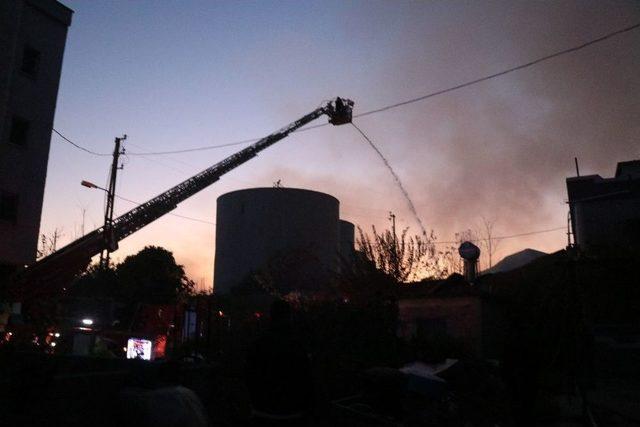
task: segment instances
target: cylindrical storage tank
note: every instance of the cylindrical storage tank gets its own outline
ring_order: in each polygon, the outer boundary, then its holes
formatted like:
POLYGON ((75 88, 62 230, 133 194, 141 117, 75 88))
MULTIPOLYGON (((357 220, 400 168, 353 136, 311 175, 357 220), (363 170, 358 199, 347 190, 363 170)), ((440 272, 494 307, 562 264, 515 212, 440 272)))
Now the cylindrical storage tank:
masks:
POLYGON ((353 223, 343 220, 339 220, 340 234, 340 255, 343 261, 349 262, 352 261, 355 253, 355 248, 354 244, 355 236, 355 227, 353 223))
POLYGON ((236 191, 220 196, 217 201, 216 244, 214 275, 215 292, 224 293, 258 273, 261 277, 266 278, 281 291, 302 290, 317 290, 328 283, 333 272, 337 271, 340 246, 339 204, 338 199, 326 194, 308 190, 287 188, 256 188, 236 191))

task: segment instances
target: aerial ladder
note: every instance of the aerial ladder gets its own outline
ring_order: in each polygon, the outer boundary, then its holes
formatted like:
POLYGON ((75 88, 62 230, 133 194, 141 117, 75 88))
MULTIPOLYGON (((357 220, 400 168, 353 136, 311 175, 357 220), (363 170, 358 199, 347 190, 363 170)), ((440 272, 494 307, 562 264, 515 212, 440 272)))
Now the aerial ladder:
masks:
POLYGON ((324 104, 308 114, 195 175, 144 203, 139 205, 117 218, 109 225, 101 227, 74 241, 53 253, 37 261, 20 272, 15 276, 11 287, 15 301, 27 301, 37 297, 54 294, 63 291, 76 275, 87 268, 93 256, 100 254, 104 250, 115 251, 118 247, 118 242, 175 209, 177 205, 216 182, 220 177, 255 157, 261 151, 281 140, 290 134, 323 115, 327 115, 331 124, 338 125, 350 123, 352 118, 353 101, 339 97, 324 104))

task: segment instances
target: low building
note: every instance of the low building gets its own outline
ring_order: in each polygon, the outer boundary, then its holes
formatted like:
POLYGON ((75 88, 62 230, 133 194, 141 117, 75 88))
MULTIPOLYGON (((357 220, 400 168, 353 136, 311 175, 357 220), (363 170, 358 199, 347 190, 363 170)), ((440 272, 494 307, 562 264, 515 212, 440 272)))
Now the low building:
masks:
POLYGON ((459 274, 454 274, 445 280, 429 280, 402 286, 398 302, 399 314, 399 335, 405 339, 435 337, 445 337, 453 339, 469 353, 479 357, 492 358, 499 356, 504 326, 499 304, 494 300, 490 294, 482 290, 481 285, 472 285, 459 274))
POLYGON ((566 178, 567 188, 574 242, 580 249, 593 254, 622 254, 626 252, 638 252, 637 244, 640 239, 640 160, 635 160, 618 163, 614 178, 603 178, 599 175, 592 175, 566 178))

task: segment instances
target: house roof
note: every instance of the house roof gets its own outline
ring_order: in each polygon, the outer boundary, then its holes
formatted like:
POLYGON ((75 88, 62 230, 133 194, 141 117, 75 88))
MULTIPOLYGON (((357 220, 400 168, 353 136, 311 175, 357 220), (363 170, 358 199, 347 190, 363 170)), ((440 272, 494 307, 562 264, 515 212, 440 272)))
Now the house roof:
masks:
POLYGON ((609 258, 580 256, 574 259, 574 254, 565 250, 561 250, 539 258, 524 266, 505 272, 482 275, 471 285, 460 274, 455 274, 444 280, 426 280, 401 286, 398 295, 400 300, 465 297, 476 297, 500 303, 505 303, 517 308, 518 313, 536 313, 541 316, 554 310, 560 310, 569 300, 578 302, 588 314, 590 323, 637 323, 640 313, 640 285, 640 271, 637 267, 640 260, 637 256, 624 258, 609 258))
POLYGON ((432 297, 435 298, 443 298, 469 296, 481 296, 483 293, 479 287, 471 284, 459 274, 455 273, 446 279, 440 280, 427 279, 417 282, 401 285, 399 293, 399 299, 411 299, 432 297))
POLYGON ((455 273, 443 280, 426 279, 418 282, 402 285, 399 292, 399 299, 436 298, 447 298, 469 296, 484 297, 509 295, 531 286, 535 286, 541 282, 554 283, 559 279, 558 274, 564 264, 567 253, 563 250, 552 254, 542 256, 525 265, 509 271, 482 275, 477 278, 474 284, 469 283, 462 275, 455 273))

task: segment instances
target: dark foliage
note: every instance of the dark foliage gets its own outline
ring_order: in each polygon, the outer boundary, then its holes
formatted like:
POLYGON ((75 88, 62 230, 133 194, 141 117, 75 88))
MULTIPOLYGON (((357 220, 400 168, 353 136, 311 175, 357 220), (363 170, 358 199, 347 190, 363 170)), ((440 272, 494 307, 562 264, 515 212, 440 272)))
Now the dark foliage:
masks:
POLYGON ((68 295, 75 297, 110 298, 125 304, 141 303, 154 304, 168 304, 176 302, 179 297, 193 293, 194 282, 187 277, 183 266, 177 264, 172 253, 164 248, 153 246, 147 246, 136 254, 126 257, 124 261, 116 266, 103 269, 96 265, 90 266, 85 273, 74 282, 68 295))
POLYGON ((74 297, 91 298, 109 298, 120 299, 123 297, 123 293, 120 281, 118 279, 115 268, 101 268, 96 264, 90 266, 81 276, 77 278, 72 287, 70 292, 74 297))
POLYGON ((406 227, 398 236, 395 227, 379 232, 373 225, 371 237, 358 226, 358 235, 356 239, 357 251, 375 266, 379 270, 392 277, 399 283, 415 279, 418 275, 426 273, 434 264, 435 251, 433 243, 435 236, 410 236, 406 227))
POLYGON ((135 255, 128 256, 115 270, 121 287, 124 300, 128 302, 143 302, 153 304, 168 304, 176 301, 178 297, 193 292, 194 282, 187 278, 183 266, 177 264, 171 252, 163 248, 154 246, 147 246, 135 255))

